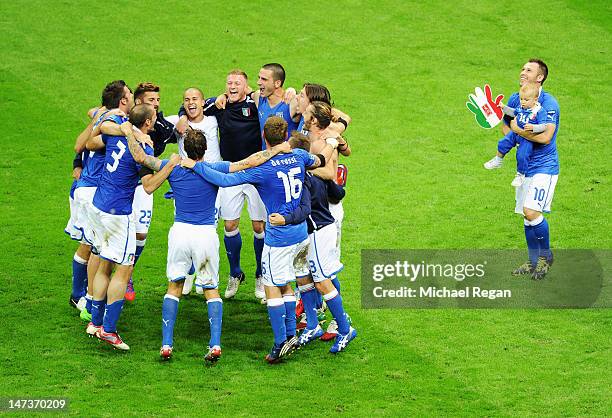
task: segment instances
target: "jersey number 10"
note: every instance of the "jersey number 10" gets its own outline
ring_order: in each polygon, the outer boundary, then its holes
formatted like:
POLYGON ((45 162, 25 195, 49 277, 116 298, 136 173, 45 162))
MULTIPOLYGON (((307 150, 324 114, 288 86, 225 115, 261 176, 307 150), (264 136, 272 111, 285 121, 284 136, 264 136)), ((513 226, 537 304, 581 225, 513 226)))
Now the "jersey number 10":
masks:
POLYGON ((301 169, 297 167, 292 168, 286 173, 279 171, 277 172, 277 176, 282 180, 284 188, 285 194, 285 198, 287 204, 293 199, 299 199, 301 195, 302 187, 302 181, 298 178, 294 177, 301 173, 301 169))

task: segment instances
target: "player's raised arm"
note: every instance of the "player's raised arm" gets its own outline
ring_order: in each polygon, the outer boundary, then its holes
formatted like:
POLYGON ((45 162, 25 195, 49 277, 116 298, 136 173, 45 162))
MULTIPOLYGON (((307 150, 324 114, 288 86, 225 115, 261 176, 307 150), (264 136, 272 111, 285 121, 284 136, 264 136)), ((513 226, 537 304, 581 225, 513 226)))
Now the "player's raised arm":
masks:
POLYGON ((79 135, 76 140, 74 148, 76 153, 82 153, 86 148, 87 143, 91 136, 92 131, 97 119, 96 120, 96 116, 101 112, 107 109, 103 106, 97 108, 93 108, 89 110, 87 114, 90 119, 89 123, 79 135))
POLYGON ((229 172, 231 173, 258 166, 264 163, 276 155, 280 153, 291 153, 291 148, 288 142, 284 142, 269 149, 257 152, 242 160, 235 162, 230 163, 229 172))

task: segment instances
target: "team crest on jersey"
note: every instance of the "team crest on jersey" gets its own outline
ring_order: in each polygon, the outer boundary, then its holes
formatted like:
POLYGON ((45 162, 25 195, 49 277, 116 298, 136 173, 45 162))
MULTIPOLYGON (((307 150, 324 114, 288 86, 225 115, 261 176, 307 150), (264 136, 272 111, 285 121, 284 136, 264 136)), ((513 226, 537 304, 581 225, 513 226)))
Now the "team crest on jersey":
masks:
POLYGON ((242 108, 242 112, 243 116, 248 117, 251 115, 250 108, 246 107, 248 108, 242 108))
POLYGON ((475 87, 475 94, 468 94, 469 101, 465 103, 467 107, 474 115, 477 123, 482 127, 488 129, 492 128, 498 125, 503 118, 503 112, 500 103, 504 96, 500 94, 493 100, 490 86, 486 83, 484 92, 480 87, 475 87))

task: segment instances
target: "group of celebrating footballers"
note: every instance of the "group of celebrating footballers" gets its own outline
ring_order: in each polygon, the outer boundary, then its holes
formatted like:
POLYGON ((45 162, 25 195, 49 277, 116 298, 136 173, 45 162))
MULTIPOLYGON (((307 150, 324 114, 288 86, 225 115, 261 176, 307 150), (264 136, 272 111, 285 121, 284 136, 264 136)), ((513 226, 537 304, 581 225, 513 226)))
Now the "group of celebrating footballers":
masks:
MULTIPOLYGON (((191 292, 193 285, 206 299, 210 328, 210 338, 205 359, 211 363, 220 359, 223 303, 218 290, 219 240, 216 232, 217 216, 224 220, 224 239, 230 271, 225 298, 232 298, 246 277, 239 264, 242 241, 238 225, 245 199, 252 224, 256 263, 255 296, 266 304, 275 342, 265 360, 274 364, 296 349, 317 339, 335 340, 329 352, 342 352, 357 334, 343 305, 338 276, 343 267, 340 261, 340 243, 346 168, 338 163, 338 155, 350 156, 351 148, 342 136, 351 118, 332 106, 329 90, 322 85, 306 83, 298 94, 294 89, 284 89, 285 72, 281 64, 265 64, 259 72, 256 91, 250 90, 246 73, 237 69, 228 73, 225 93, 206 100, 200 88, 186 88, 178 115, 165 117, 159 109, 159 87, 151 83, 140 83, 134 92, 121 80, 111 82, 103 89, 101 106, 87 112, 91 121, 76 139, 70 200, 71 216, 65 231, 80 244, 72 259, 73 285, 70 302, 88 324, 85 332, 121 350, 129 349, 116 330, 125 299, 134 299, 132 272, 144 249, 153 206, 152 194, 167 180, 172 188, 168 195, 174 199, 175 219, 169 232, 167 265, 168 289, 163 299, 161 359, 173 357, 173 332, 181 296, 191 292), (178 153, 165 160, 158 159, 169 143, 178 143, 178 153), (321 314, 326 305, 333 317, 325 333, 321 327, 321 314), (290 285, 297 280, 297 293, 290 285)), ((537 58, 525 63, 520 74, 520 92, 513 95, 504 109, 503 139, 499 141, 497 155, 484 165, 488 170, 501 167, 504 155, 517 145, 516 212, 522 214, 529 259, 512 273, 544 279, 554 261, 549 242, 549 226, 542 213, 550 210, 559 171, 556 140, 559 124, 559 107, 555 98, 541 88, 548 75, 548 66, 537 58)))
POLYGON ((170 359, 173 352, 173 333, 180 297, 191 292, 193 285, 206 299, 211 334, 205 360, 213 363, 220 358, 223 303, 218 290, 219 244, 216 228, 219 215, 224 221, 224 240, 231 273, 224 298, 232 298, 246 277, 239 264, 242 241, 238 227, 245 198, 253 228, 256 263, 255 296, 267 305, 275 343, 265 360, 274 364, 298 348, 317 339, 334 340, 330 353, 342 352, 357 334, 344 310, 338 275, 343 268, 340 258, 340 237, 346 168, 338 163, 339 154, 347 156, 352 152, 342 135, 350 122, 349 116, 332 107, 329 90, 321 85, 306 83, 298 94, 294 89, 284 89, 285 71, 279 63, 265 64, 258 74, 258 90, 250 91, 247 74, 238 69, 228 73, 225 93, 207 100, 200 89, 193 87, 184 90, 183 103, 177 115, 165 117, 159 109, 159 87, 149 82, 139 84, 133 92, 122 80, 113 81, 103 89, 101 106, 88 111, 90 122, 76 139, 70 205, 71 216, 65 230, 79 245, 72 262, 73 281, 70 303, 80 310, 80 317, 87 322, 86 333, 122 350, 130 350, 116 330, 125 299, 135 299, 132 272, 143 252, 152 215, 153 194, 167 179, 172 189, 166 195, 174 200, 175 218, 168 236, 167 274, 169 287, 163 299, 161 359, 170 359), (321 313, 326 305, 333 317, 325 333, 320 325, 321 313), (158 159, 169 143, 178 143, 178 153, 165 160, 158 159), (295 292, 290 283, 296 281, 299 292, 295 292), (304 317, 298 325, 296 315, 304 317))

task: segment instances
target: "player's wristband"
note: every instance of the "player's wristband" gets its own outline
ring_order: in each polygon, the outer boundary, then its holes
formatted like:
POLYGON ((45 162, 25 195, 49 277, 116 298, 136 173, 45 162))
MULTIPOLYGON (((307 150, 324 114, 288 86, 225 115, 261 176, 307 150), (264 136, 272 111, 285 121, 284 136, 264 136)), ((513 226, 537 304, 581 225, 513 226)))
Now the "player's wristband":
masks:
POLYGON ((340 117, 336 120, 340 123, 344 125, 345 129, 348 127, 348 124, 346 120, 345 120, 341 117, 340 117))
POLYGON ((83 168, 83 164, 81 154, 79 153, 77 154, 76 154, 74 159, 73 160, 73 169, 78 168, 83 168))
POLYGON ((321 163, 320 167, 324 167, 326 165, 326 161, 325 157, 321 154, 317 154, 317 157, 320 159, 321 163))
POLYGON ((326 141, 327 145, 328 143, 332 148, 336 149, 338 146, 338 140, 335 138, 327 138, 326 141))

